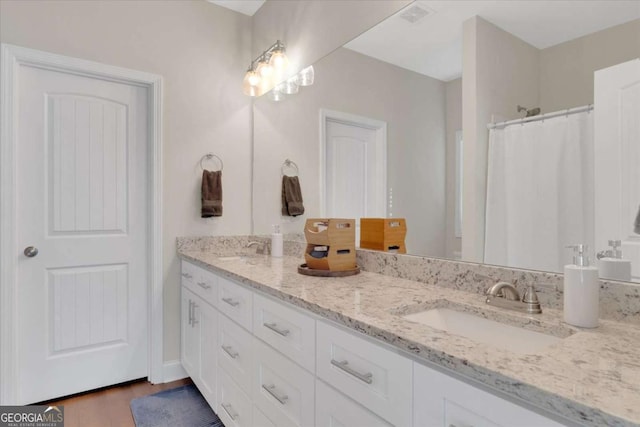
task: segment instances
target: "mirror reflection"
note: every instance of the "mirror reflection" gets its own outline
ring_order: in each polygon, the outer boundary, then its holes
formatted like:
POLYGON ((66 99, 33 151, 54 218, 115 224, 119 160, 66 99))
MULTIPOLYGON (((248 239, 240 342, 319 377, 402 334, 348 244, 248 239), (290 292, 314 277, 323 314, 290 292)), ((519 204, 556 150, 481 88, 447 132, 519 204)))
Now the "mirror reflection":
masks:
POLYGON ((254 232, 269 233, 273 224, 281 224, 285 233, 302 233, 306 217, 405 217, 407 225, 406 253, 557 272, 572 261, 568 244, 589 244, 592 263, 601 263, 610 279, 640 280, 640 236, 633 231, 640 203, 640 136, 640 3, 635 1, 510 1, 417 1, 314 64, 315 84, 276 103, 264 95, 254 103, 254 232), (306 215, 295 217, 281 216, 281 165, 288 158, 297 164, 306 215))

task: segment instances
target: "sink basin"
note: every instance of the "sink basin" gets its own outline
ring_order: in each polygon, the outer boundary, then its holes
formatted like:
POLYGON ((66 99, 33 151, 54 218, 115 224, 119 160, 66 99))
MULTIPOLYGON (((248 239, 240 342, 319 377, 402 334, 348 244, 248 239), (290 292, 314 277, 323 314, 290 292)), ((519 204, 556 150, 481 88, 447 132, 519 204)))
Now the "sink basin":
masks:
POLYGON ((405 319, 432 327, 454 335, 462 336, 475 341, 520 354, 533 354, 554 344, 561 342, 563 338, 506 324, 467 313, 457 311, 447 308, 434 308, 402 316, 405 319))
POLYGON ((216 259, 226 261, 239 260, 243 260, 247 258, 248 257, 244 256, 237 255, 235 256, 221 256, 216 259))

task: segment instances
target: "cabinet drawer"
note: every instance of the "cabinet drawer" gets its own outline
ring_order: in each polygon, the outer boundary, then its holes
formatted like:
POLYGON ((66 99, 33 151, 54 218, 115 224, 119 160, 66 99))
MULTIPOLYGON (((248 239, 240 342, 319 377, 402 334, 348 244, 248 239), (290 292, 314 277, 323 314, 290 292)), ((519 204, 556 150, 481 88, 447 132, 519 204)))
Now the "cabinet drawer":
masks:
POLYGON ((480 427, 500 427, 500 426, 481 416, 445 399, 445 418, 444 422, 446 426, 461 427, 467 426, 480 427))
POLYGON ((255 294, 254 299, 253 329, 254 335, 276 348, 280 352, 311 372, 315 372, 315 320, 308 316, 303 314, 298 311, 259 295, 255 294))
POLYGON ((260 411, 254 404, 253 409, 253 419, 254 427, 277 427, 273 422, 266 417, 262 411, 260 411))
POLYGON ((392 426, 371 412, 322 382, 316 380, 316 427, 334 427, 338 426, 353 427, 390 427, 392 426))
POLYGON ((181 282, 185 287, 189 284, 193 284, 196 274, 196 266, 186 261, 181 261, 181 282))
POLYGON ((289 360, 282 355, 254 337, 253 342, 254 355, 253 388, 252 395, 256 406, 278 427, 301 426, 305 427, 314 425, 314 377, 302 368, 289 360))
POLYGON ((317 321, 317 376, 394 425, 401 426, 409 426, 412 422, 412 361, 361 338, 320 321, 317 321))
POLYGON ((250 334, 238 325, 224 315, 219 314, 219 329, 218 338, 219 344, 217 349, 219 366, 234 380, 247 395, 251 395, 251 386, 252 382, 251 378, 253 366, 252 363, 252 338, 250 334))
POLYGON ((502 426, 536 427, 560 427, 560 424, 539 414, 502 399, 492 394, 420 364, 414 363, 414 427, 431 427, 435 425, 441 425, 489 427, 502 426))
POLYGON ((217 304, 217 277, 212 273, 206 270, 188 262, 182 260, 182 284, 190 290, 202 298, 206 302, 215 307, 217 304))
POLYGON ((221 370, 218 385, 218 402, 220 402, 216 412, 223 423, 227 427, 251 427, 254 425, 252 421, 252 407, 250 399, 246 395, 225 372, 221 370))
POLYGON ((246 329, 251 332, 252 322, 252 292, 222 277, 218 277, 218 309, 234 321, 246 329))

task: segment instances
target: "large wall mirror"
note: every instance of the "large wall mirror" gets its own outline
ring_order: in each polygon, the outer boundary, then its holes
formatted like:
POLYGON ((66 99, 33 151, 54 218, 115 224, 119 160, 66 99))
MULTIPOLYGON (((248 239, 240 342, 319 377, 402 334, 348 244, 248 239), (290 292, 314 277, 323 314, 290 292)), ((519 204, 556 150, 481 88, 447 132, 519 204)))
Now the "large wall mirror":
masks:
MULTIPOLYGON (((566 244, 589 243, 594 264, 596 252, 608 250, 608 240, 620 240, 623 256, 632 266, 631 278, 640 280, 640 226, 633 227, 640 203, 640 1, 417 1, 315 63, 315 83, 277 102, 266 94, 254 102, 254 176, 253 217, 255 233, 269 233, 273 224, 281 224, 285 233, 302 233, 305 217, 403 217, 407 222, 406 253, 434 257, 468 260, 528 269, 562 272, 562 266, 572 260, 566 244), (280 210, 282 166, 287 158, 296 163, 304 199, 305 216, 283 217, 280 210)), ((624 267, 611 264, 617 279, 625 277, 624 267)))

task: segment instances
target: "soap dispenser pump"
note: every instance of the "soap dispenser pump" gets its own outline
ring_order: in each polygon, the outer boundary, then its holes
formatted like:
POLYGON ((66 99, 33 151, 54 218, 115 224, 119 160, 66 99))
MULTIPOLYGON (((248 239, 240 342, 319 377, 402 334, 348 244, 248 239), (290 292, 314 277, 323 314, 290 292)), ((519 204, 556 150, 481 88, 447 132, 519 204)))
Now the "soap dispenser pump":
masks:
POLYGON ((599 308, 599 284, 598 270, 595 266, 591 266, 587 255, 588 245, 579 244, 566 247, 574 250, 573 263, 564 267, 564 321, 569 324, 580 327, 587 328, 594 328, 598 326, 599 308))
POLYGON ((609 240, 608 243, 611 248, 605 251, 598 252, 597 255, 599 270, 599 274, 600 278, 607 279, 625 281, 631 281, 631 261, 623 258, 623 254, 621 248, 621 240, 609 240))

